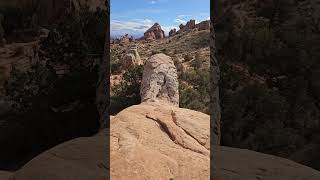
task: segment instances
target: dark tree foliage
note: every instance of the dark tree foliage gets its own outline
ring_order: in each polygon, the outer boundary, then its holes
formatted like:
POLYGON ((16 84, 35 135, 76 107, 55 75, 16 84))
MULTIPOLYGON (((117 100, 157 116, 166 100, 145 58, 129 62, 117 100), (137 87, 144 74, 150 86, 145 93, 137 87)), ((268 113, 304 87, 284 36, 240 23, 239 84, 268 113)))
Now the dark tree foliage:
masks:
POLYGON ((13 69, 11 73, 11 77, 5 84, 5 90, 7 98, 13 102, 13 107, 14 111, 12 113, 0 118, 0 141, 1 145, 0 166, 1 169, 14 169, 18 168, 33 157, 45 150, 70 139, 82 136, 90 136, 97 132, 99 128, 98 114, 96 108, 95 100, 96 94, 96 84, 98 80, 98 66, 102 59, 104 47, 104 29, 106 25, 105 21, 106 15, 103 11, 93 12, 83 9, 77 14, 72 14, 66 18, 63 22, 52 29, 48 37, 41 45, 42 54, 39 62, 33 65, 31 69, 26 72, 22 72, 17 69, 13 69), (56 70, 57 66, 67 67, 65 75, 58 75, 56 70))
POLYGON ((133 66, 128 69, 123 75, 123 79, 120 84, 117 85, 113 88, 111 96, 111 108, 110 112, 111 114, 115 114, 119 112, 127 107, 138 104, 141 102, 140 91, 140 87, 142 78, 143 70, 143 66, 141 65, 136 65, 138 66, 133 66))
MULTIPOLYGON (((278 155, 289 158, 293 154, 309 144, 317 144, 319 139, 320 121, 319 77, 320 67, 319 55, 320 41, 320 34, 317 30, 317 26, 312 24, 320 19, 319 14, 313 9, 301 10, 304 4, 289 0, 257 1, 255 8, 256 16, 267 19, 265 24, 260 25, 247 23, 239 34, 224 32, 224 21, 216 26, 218 54, 221 65, 221 73, 220 92, 222 112, 222 145, 246 148, 266 153, 278 155)), ((319 169, 320 166, 312 166, 319 169)))

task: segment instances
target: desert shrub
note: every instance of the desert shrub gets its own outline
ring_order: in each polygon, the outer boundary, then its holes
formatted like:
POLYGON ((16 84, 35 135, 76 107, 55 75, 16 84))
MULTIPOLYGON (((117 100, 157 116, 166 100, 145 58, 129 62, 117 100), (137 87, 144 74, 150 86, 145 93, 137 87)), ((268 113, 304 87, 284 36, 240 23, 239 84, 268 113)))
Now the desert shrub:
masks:
POLYGON ((21 72, 17 69, 13 69, 10 79, 5 84, 5 92, 8 99, 14 103, 14 112, 0 119, 0 143, 4 145, 0 157, 0 169, 14 169, 19 168, 33 157, 45 150, 70 139, 82 136, 90 136, 97 132, 99 128, 98 114, 96 108, 95 100, 96 96, 96 84, 98 80, 98 65, 87 61, 90 53, 101 54, 100 58, 102 58, 104 48, 103 37, 101 33, 105 23, 105 16, 103 12, 98 12, 94 13, 84 10, 80 12, 80 16, 76 14, 71 15, 60 24, 52 29, 47 39, 41 43, 41 48, 43 52, 40 57, 40 62, 34 65, 26 72, 21 72), (70 72, 60 77, 57 76, 54 68, 56 64, 70 65, 70 72), (43 59, 45 55, 46 60, 43 59))
POLYGON ((222 111, 222 144, 224 145, 251 149, 262 152, 289 157, 296 151, 301 150, 305 144, 314 144, 319 133, 320 102, 317 77, 320 67, 319 60, 319 43, 314 43, 320 39, 319 32, 305 22, 310 22, 312 11, 304 15, 291 6, 294 1, 277 1, 259 2, 255 14, 266 19, 268 23, 262 25, 248 24, 238 34, 226 32, 225 29, 230 28, 227 24, 220 23, 216 32, 217 47, 221 73, 220 86, 220 95, 222 111), (232 68, 233 64, 239 65, 247 70, 247 74, 232 68), (257 75, 264 78, 263 82, 253 81, 257 75), (290 16, 295 13, 300 13, 299 17, 290 16))
POLYGON ((110 62, 111 74, 115 74, 116 72, 120 72, 121 70, 121 63, 119 59, 120 58, 116 56, 116 54, 115 50, 111 50, 110 57, 110 62))
POLYGON ((199 69, 194 69, 196 70, 188 71, 186 72, 181 75, 181 77, 179 85, 180 102, 179 103, 181 107, 195 110, 200 111, 205 113, 209 113, 209 106, 210 100, 209 93, 210 95, 209 82, 209 71, 203 71, 199 69))
POLYGON ((140 66, 132 66, 127 70, 123 76, 123 79, 120 84, 112 88, 111 97, 111 109, 109 113, 114 114, 132 105, 138 104, 141 102, 140 93, 140 88, 142 77, 143 69, 143 65, 138 65, 140 66))
POLYGON ((153 55, 158 54, 163 52, 159 50, 158 50, 152 50, 151 55, 153 55))
POLYGON ((192 66, 193 67, 197 69, 201 69, 203 66, 204 60, 200 53, 196 53, 195 58, 192 62, 191 64, 192 66))
POLYGON ((187 61, 191 61, 193 58, 193 56, 187 53, 187 54, 184 55, 184 60, 187 61))

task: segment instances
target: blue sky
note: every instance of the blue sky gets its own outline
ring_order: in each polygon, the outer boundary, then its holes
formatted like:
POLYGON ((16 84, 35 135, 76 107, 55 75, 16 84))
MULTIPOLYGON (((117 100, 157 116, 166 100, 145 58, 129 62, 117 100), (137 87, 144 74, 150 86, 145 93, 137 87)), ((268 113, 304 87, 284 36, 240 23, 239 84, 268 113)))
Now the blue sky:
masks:
POLYGON ((171 28, 176 28, 178 31, 180 23, 185 24, 189 19, 194 19, 198 22, 209 19, 210 15, 210 0, 111 0, 110 4, 111 32, 111 37, 117 37, 126 33, 133 36, 138 37, 142 36, 145 31, 149 28, 156 22, 160 24, 167 35, 171 28))

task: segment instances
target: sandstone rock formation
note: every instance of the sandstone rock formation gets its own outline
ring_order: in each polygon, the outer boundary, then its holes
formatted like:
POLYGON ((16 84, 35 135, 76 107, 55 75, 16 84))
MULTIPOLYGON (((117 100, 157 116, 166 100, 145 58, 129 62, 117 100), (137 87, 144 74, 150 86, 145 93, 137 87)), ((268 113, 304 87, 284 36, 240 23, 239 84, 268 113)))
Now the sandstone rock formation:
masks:
POLYGON ((183 27, 179 29, 182 31, 187 31, 195 28, 196 26, 195 20, 191 20, 187 22, 185 26, 181 26, 183 27))
POLYGON ((178 33, 178 34, 183 32, 187 32, 194 29, 203 30, 209 30, 210 28, 210 20, 203 21, 197 24, 196 24, 195 20, 191 20, 187 22, 186 25, 180 24, 179 28, 181 28, 175 33, 174 34, 178 33))
POLYGON ((128 34, 124 34, 126 35, 120 37, 118 41, 120 43, 129 43, 130 42, 130 38, 128 34))
POLYGON ((141 64, 142 63, 141 60, 140 56, 137 50, 137 46, 133 45, 135 46, 132 46, 128 49, 126 53, 123 57, 121 61, 121 65, 123 70, 127 70, 128 68, 132 66, 141 64))
POLYGON ((201 180, 204 179, 208 180, 210 172, 210 161, 209 154, 210 142, 209 133, 210 123, 208 115, 198 112, 186 109, 182 109, 166 104, 148 102, 138 105, 130 107, 116 115, 111 123, 110 135, 111 139, 111 156, 110 167, 111 179, 127 180, 150 179, 182 179, 186 180, 197 179, 201 180))
POLYGON ((179 97, 178 84, 177 71, 172 58, 164 54, 160 53, 161 54, 156 54, 150 57, 146 62, 144 66, 143 76, 141 86, 140 94, 142 102, 149 101, 164 101, 169 103, 175 106, 179 106, 179 97))
POLYGON ((175 29, 171 29, 169 33, 169 37, 171 37, 175 35, 176 33, 176 29, 174 28, 175 29))
POLYGON ((199 30, 209 30, 210 28, 210 20, 205 20, 207 21, 203 21, 197 24, 196 23, 196 28, 199 30))
MULTIPOLYGON (((165 104, 149 102, 127 108, 112 118, 111 122, 110 137, 106 129, 94 137, 86 137, 75 139, 57 146, 43 153, 29 162, 20 170, 13 174, 10 180, 68 180, 72 179, 83 180, 93 179, 91 180, 107 179, 108 170, 108 149, 106 139, 110 138, 110 169, 111 179, 124 180, 132 180, 167 179, 182 180, 204 179, 208 180, 214 176, 209 171, 209 139, 210 131, 209 127, 210 121, 208 115, 191 110, 179 108, 165 104)), ((279 157, 236 148, 214 146, 213 153, 217 158, 216 163, 220 165, 218 171, 221 180, 319 180, 320 172, 310 168, 279 157)))
POLYGON ((156 23, 144 33, 144 39, 147 40, 154 40, 161 39, 165 38, 165 34, 163 30, 162 30, 160 25, 157 23, 156 23))
POLYGON ((121 66, 122 70, 127 70, 127 69, 135 64, 135 57, 134 55, 130 53, 131 54, 125 54, 122 59, 121 62, 121 66))

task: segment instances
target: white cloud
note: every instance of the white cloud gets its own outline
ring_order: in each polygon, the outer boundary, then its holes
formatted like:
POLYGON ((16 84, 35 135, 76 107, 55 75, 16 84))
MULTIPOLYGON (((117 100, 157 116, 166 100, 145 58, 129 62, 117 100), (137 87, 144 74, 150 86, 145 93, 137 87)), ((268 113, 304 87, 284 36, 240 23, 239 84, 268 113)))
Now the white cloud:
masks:
POLYGON ((183 19, 181 18, 191 17, 191 15, 187 15, 181 14, 182 15, 178 15, 177 17, 183 19))
POLYGON ((184 23, 188 22, 182 19, 177 18, 176 20, 175 18, 175 22, 182 24, 186 24, 184 23))
POLYGON ((128 21, 123 21, 115 20, 111 20, 110 25, 111 32, 122 32, 126 31, 130 32, 131 31, 140 32, 144 32, 153 25, 153 21, 149 19, 140 20, 138 19, 134 19, 136 20, 128 21))
POLYGON ((208 17, 207 18, 206 20, 210 20, 210 16, 208 17))

